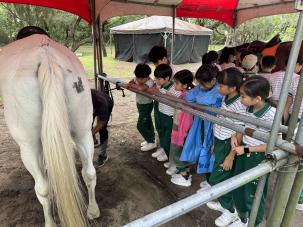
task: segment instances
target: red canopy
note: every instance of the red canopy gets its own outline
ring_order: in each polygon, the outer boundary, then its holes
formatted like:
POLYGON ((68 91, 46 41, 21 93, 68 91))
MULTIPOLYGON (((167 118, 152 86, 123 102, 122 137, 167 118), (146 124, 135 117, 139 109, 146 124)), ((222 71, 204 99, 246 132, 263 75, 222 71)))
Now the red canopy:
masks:
POLYGON ((181 4, 178 7, 177 16, 182 17, 205 18, 213 19, 217 20, 222 21, 233 27, 236 27, 248 20, 258 17, 281 14, 295 12, 295 4, 293 0, 183 0, 181 4))
MULTIPOLYGON (((294 4, 294 0, 182 0, 112 0, 96 0, 96 16, 100 15, 100 16, 103 21, 113 16, 134 15, 172 15, 172 11, 171 7, 174 5, 177 6, 177 16, 180 17, 207 18, 223 21, 229 25, 235 27, 248 20, 253 18, 272 15, 295 12, 294 4)), ((0 2, 7 2, 23 4, 29 4, 64 10, 80 16, 87 21, 90 22, 90 13, 89 0, 0 0, 0 2)))

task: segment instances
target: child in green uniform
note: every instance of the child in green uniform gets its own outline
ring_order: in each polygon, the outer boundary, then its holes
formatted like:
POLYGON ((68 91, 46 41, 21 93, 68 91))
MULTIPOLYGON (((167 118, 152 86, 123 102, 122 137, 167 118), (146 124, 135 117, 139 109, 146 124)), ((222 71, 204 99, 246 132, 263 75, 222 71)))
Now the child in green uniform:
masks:
MULTIPOLYGON (((231 138, 236 132, 217 124, 214 127, 214 148, 215 160, 214 167, 209 179, 209 184, 212 186, 217 184, 232 177, 234 168, 233 161, 236 154, 231 148, 231 138)), ((218 89, 219 93, 224 97, 221 108, 223 110, 229 111, 242 114, 245 113, 246 108, 240 101, 240 95, 239 90, 244 75, 236 68, 229 68, 222 71, 217 75, 218 89)), ((229 193, 220 197, 217 202, 212 201, 206 204, 211 209, 221 211, 223 214, 214 221, 217 226, 226 226, 233 222, 237 218, 233 203, 232 194, 229 193)), ((219 115, 218 118, 228 120, 232 124, 243 124, 236 120, 219 115)))
MULTIPOLYGON (((141 151, 148 151, 156 148, 157 146, 155 140, 155 136, 153 122, 151 117, 151 113, 153 109, 153 100, 142 95, 136 93, 136 101, 139 114, 137 125, 137 129, 145 140, 141 145, 141 151)), ((135 69, 134 73, 136 78, 130 81, 129 86, 140 90, 145 91, 154 86, 154 81, 150 77, 151 71, 150 67, 146 64, 138 64, 135 69)))
MULTIPOLYGON (((260 76, 252 76, 243 82, 240 89, 241 103, 247 107, 245 114, 250 117, 270 122, 272 122, 274 118, 276 109, 273 107, 266 101, 269 95, 270 87, 269 82, 264 78, 260 76)), ((257 166, 265 159, 266 144, 247 135, 244 135, 240 133, 236 133, 231 140, 231 145, 233 149, 237 154, 237 156, 235 164, 234 175, 237 175, 257 166)), ((233 199, 239 218, 229 226, 236 227, 246 227, 248 223, 248 218, 250 214, 257 186, 259 180, 257 179, 233 191, 233 199)), ((267 189, 267 182, 262 197, 256 220, 255 226, 259 226, 263 219, 265 208, 267 189)), ((257 130, 256 126, 247 123, 246 127, 257 130)), ((268 129, 258 128, 259 131, 268 132, 268 129)))
MULTIPOLYGON (((158 110, 159 108, 158 119, 158 126, 157 130, 159 135, 160 145, 161 148, 152 154, 152 156, 161 162, 168 160, 170 147, 172 127, 173 125, 173 117, 175 109, 163 103, 159 103, 158 110)), ((160 87, 159 92, 168 95, 178 97, 181 95, 181 92, 175 89, 173 81, 171 81, 172 71, 171 67, 166 64, 161 64, 157 66, 154 72, 154 75, 156 79, 156 84, 160 87)))

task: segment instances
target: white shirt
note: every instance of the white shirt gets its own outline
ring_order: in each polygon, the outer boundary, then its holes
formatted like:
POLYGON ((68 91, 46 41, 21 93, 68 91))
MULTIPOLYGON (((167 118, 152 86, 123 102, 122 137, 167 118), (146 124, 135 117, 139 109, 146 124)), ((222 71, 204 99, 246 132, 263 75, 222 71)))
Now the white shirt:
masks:
MULTIPOLYGON (((171 93, 173 96, 178 97, 181 95, 181 92, 176 90, 174 85, 171 81, 170 84, 165 87, 161 88, 159 91, 163 94, 167 94, 167 92, 171 93)), ((159 103, 159 110, 160 112, 169 116, 173 116, 175 111, 176 110, 172 107, 162 103, 159 103)))

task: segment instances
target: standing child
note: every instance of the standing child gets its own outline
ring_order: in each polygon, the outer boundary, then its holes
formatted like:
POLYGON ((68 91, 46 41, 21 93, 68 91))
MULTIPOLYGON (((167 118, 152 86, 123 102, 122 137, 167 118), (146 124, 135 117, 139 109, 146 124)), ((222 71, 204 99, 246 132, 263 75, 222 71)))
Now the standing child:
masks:
MULTIPOLYGON (((173 127, 171 135, 170 155, 169 160, 169 169, 165 172, 169 175, 172 175, 176 173, 176 170, 179 173, 184 173, 181 178, 187 179, 187 167, 188 163, 184 163, 179 160, 187 134, 192 124, 193 120, 193 116, 180 110, 175 110, 173 121, 173 127)), ((184 98, 187 91, 193 88, 193 74, 188 70, 181 70, 175 74, 174 79, 174 85, 176 90, 181 92, 181 98, 184 98)), ((174 177, 172 177, 171 180, 174 184, 174 177)))
MULTIPOLYGON (((157 129, 159 137, 160 143, 160 147, 157 151, 152 154, 152 157, 157 158, 157 160, 162 162, 168 160, 170 148, 171 136, 172 129, 173 123, 173 117, 175 109, 163 103, 159 103, 159 107, 158 120, 159 120, 157 129)), ((178 97, 181 95, 181 91, 176 91, 173 82, 170 80, 172 75, 172 70, 170 66, 166 64, 161 64, 156 67, 154 74, 156 80, 156 84, 160 87, 159 91, 160 93, 178 97)))
POLYGON ((217 70, 222 71, 221 67, 218 64, 219 55, 218 54, 216 51, 208 51, 210 52, 206 53, 202 56, 202 65, 205 64, 210 64, 214 65, 219 69, 217 70))
MULTIPOLYGON (((169 64, 169 62, 167 50, 165 47, 161 46, 153 46, 150 51, 148 55, 149 60, 153 63, 155 67, 156 67, 161 64, 169 64)), ((155 100, 154 103, 154 118, 155 126, 158 133, 159 130, 159 102, 155 100)), ((157 157, 158 154, 162 153, 163 149, 162 147, 159 147, 156 152, 151 156, 156 157, 157 157)), ((168 168, 168 164, 165 163, 166 165, 168 168)), ((174 75, 174 71, 173 69, 173 73, 174 75)))
MULTIPOLYGON (((153 109, 153 100, 142 95, 136 93, 136 99, 137 107, 139 114, 137 125, 137 129, 145 140, 141 145, 141 151, 148 151, 156 148, 157 146, 155 140, 155 136, 153 122, 151 117, 151 113, 153 109)), ((151 71, 150 67, 146 64, 138 64, 135 69, 134 73, 136 78, 130 82, 129 85, 131 87, 136 88, 142 91, 145 91, 154 86, 154 81, 150 77, 151 71)))
MULTIPOLYGON (((252 76, 243 82, 240 89, 241 103, 247 107, 246 111, 246 115, 252 118, 263 120, 269 122, 273 122, 276 109, 273 107, 266 101, 269 95, 270 87, 269 82, 264 78, 260 76, 252 76)), ((265 158, 266 144, 263 142, 237 132, 232 138, 231 143, 232 148, 237 154, 235 166, 234 175, 237 175, 259 165, 265 158)), ((236 227, 246 227, 251 210, 258 182, 258 179, 257 179, 233 191, 233 198, 239 218, 229 226, 236 227)), ((259 226, 263 219, 265 207, 267 190, 267 182, 262 197, 256 220, 255 226, 259 226)), ((257 127, 247 123, 247 127, 257 130, 257 127)), ((268 129, 258 128, 261 131, 266 132, 270 131, 268 129)))
MULTIPOLYGON (((198 162, 197 173, 208 173, 212 171, 213 160, 211 159, 212 155, 211 148, 213 144, 213 123, 196 116, 195 115, 193 124, 190 130, 188 135, 181 155, 180 160, 185 162, 194 163, 198 162)), ((199 86, 197 86, 191 90, 186 94, 186 100, 189 102, 214 107, 220 107, 222 100, 222 96, 218 93, 216 79, 218 72, 219 72, 216 66, 207 64, 202 66, 196 71, 195 78, 199 86)), ((209 186, 207 182, 202 182, 201 187, 205 188, 209 186)))
MULTIPOLYGON (((209 184, 213 186, 223 181, 233 177, 234 163, 233 164, 236 153, 231 149, 231 138, 236 132, 215 123, 214 130, 214 147, 215 161, 213 171, 210 176, 209 184)), ((240 86, 244 75, 235 68, 230 68, 219 72, 217 79, 219 93, 224 97, 221 108, 222 110, 229 111, 236 113, 245 113, 246 107, 240 103, 240 86)), ((211 209, 223 212, 223 214, 214 221, 217 226, 226 226, 232 223, 237 218, 233 203, 232 194, 229 193, 220 197, 217 202, 212 201, 206 204, 211 209)), ((219 115, 219 118, 228 121, 232 124, 243 124, 236 120, 219 115)))

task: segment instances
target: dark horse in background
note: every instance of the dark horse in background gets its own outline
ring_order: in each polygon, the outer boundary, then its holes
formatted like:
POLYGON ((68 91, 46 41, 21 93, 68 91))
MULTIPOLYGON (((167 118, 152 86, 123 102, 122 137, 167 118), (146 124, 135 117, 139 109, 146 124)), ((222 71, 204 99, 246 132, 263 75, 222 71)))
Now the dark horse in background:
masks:
MULTIPOLYGON (((237 52, 241 53, 245 51, 251 52, 255 54, 260 57, 265 56, 271 55, 276 57, 277 61, 276 67, 273 72, 279 71, 284 69, 285 67, 285 63, 289 56, 292 45, 292 42, 282 42, 279 34, 274 37, 267 43, 257 40, 250 43, 245 43, 241 45, 235 47, 237 52)), ((299 55, 299 56, 303 56, 303 45, 301 44, 299 55)))

